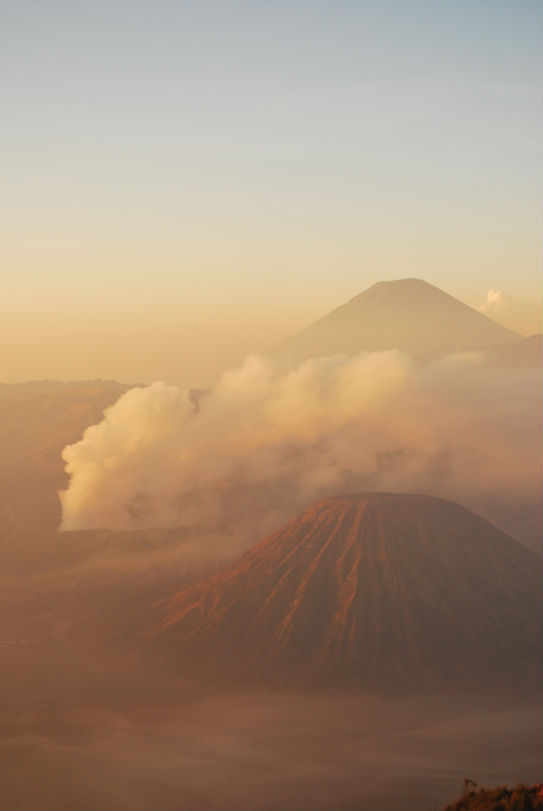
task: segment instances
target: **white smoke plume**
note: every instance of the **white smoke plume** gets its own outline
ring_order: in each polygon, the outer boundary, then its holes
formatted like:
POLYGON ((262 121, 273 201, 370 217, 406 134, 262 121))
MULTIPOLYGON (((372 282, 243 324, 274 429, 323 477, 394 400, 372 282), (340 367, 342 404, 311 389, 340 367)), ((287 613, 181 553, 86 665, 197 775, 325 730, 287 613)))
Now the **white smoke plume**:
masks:
POLYGON ((478 354, 457 356, 420 368, 406 355, 391 351, 311 360, 289 373, 278 377, 266 361, 253 355, 241 367, 224 374, 215 387, 196 402, 190 391, 159 383, 129 391, 105 412, 103 422, 87 429, 79 442, 65 448, 63 455, 71 484, 61 495, 64 530, 105 527, 124 529, 155 526, 190 526, 204 531, 255 539, 318 498, 354 490, 381 490, 431 493, 469 503, 531 498, 538 492, 540 476, 539 434, 540 378, 535 371, 489 369, 478 354))

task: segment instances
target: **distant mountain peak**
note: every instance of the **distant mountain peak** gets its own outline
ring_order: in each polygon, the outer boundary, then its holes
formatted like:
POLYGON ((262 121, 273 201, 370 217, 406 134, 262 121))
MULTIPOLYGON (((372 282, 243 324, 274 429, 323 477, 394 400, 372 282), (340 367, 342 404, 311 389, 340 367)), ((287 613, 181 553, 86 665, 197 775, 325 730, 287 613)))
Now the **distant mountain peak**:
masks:
POLYGON ((269 356, 281 367, 291 367, 311 358, 337 354, 352 355, 362 351, 381 351, 394 349, 406 352, 423 361, 454 353, 483 349, 517 340, 520 336, 426 281, 414 277, 395 280, 379 282, 338 307, 301 332, 271 350, 269 356))
POLYGON ((368 290, 380 287, 407 287, 414 288, 421 287, 429 288, 443 292, 439 288, 427 281, 416 277, 405 277, 400 279, 390 280, 386 280, 380 281, 371 286, 368 290))

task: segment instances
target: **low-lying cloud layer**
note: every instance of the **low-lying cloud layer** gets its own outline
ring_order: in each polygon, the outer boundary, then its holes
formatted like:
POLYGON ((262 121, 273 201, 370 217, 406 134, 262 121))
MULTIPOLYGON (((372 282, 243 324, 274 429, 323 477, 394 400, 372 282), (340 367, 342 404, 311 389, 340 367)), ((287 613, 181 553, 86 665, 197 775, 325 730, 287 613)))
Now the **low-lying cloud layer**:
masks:
POLYGON ((262 692, 233 695, 212 695, 184 701, 179 684, 164 700, 161 689, 134 708, 125 699, 120 707, 110 710, 94 703, 65 708, 55 714, 55 723, 42 711, 22 713, 0 742, 2 791, 0 809, 85 809, 131 811, 155 808, 167 811, 186 809, 371 809, 416 811, 441 807, 460 793, 464 774, 490 785, 538 780, 540 772, 541 744, 540 706, 514 706, 440 695, 414 700, 388 698, 385 705, 371 696, 262 692))
POLYGON ((215 387, 196 401, 191 391, 159 383, 130 390, 105 412, 104 421, 86 430, 81 441, 64 449, 63 456, 71 478, 68 489, 61 494, 64 530, 105 527, 126 529, 155 526, 191 526, 201 531, 235 536, 239 542, 256 539, 316 499, 336 493, 357 490, 422 491, 469 503, 537 498, 540 476, 539 432, 540 378, 531 370, 492 370, 475 353, 452 357, 420 368, 406 355, 393 351, 311 360, 289 373, 278 377, 266 361, 253 355, 241 367, 225 373, 215 387))

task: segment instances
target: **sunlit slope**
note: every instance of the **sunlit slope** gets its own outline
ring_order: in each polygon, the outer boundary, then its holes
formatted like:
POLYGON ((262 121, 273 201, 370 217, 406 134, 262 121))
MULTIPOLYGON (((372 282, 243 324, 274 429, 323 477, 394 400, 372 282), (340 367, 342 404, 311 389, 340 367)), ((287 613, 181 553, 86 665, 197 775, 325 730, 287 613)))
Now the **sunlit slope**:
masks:
POLYGON ((182 591, 173 599, 156 609, 144 643, 144 655, 166 655, 181 674, 330 684, 349 683, 372 688, 453 684, 516 683, 524 677, 537 678, 541 631, 540 560, 489 523, 455 503, 426 496, 386 494, 367 494, 330 498, 315 504, 254 548, 221 573, 182 591))

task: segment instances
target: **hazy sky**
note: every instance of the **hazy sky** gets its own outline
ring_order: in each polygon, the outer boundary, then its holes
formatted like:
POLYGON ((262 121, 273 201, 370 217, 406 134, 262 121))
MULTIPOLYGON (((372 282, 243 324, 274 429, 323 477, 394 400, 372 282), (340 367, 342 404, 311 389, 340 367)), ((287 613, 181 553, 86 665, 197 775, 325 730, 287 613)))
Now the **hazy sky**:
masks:
POLYGON ((193 0, 4 0, 0 2, 1 220, 0 378, 113 376, 125 380, 203 380, 249 351, 264 349, 377 281, 419 275, 476 306, 492 287, 522 301, 536 300, 540 292, 541 12, 539 0, 327 0, 249 0, 245 2, 193 0))

